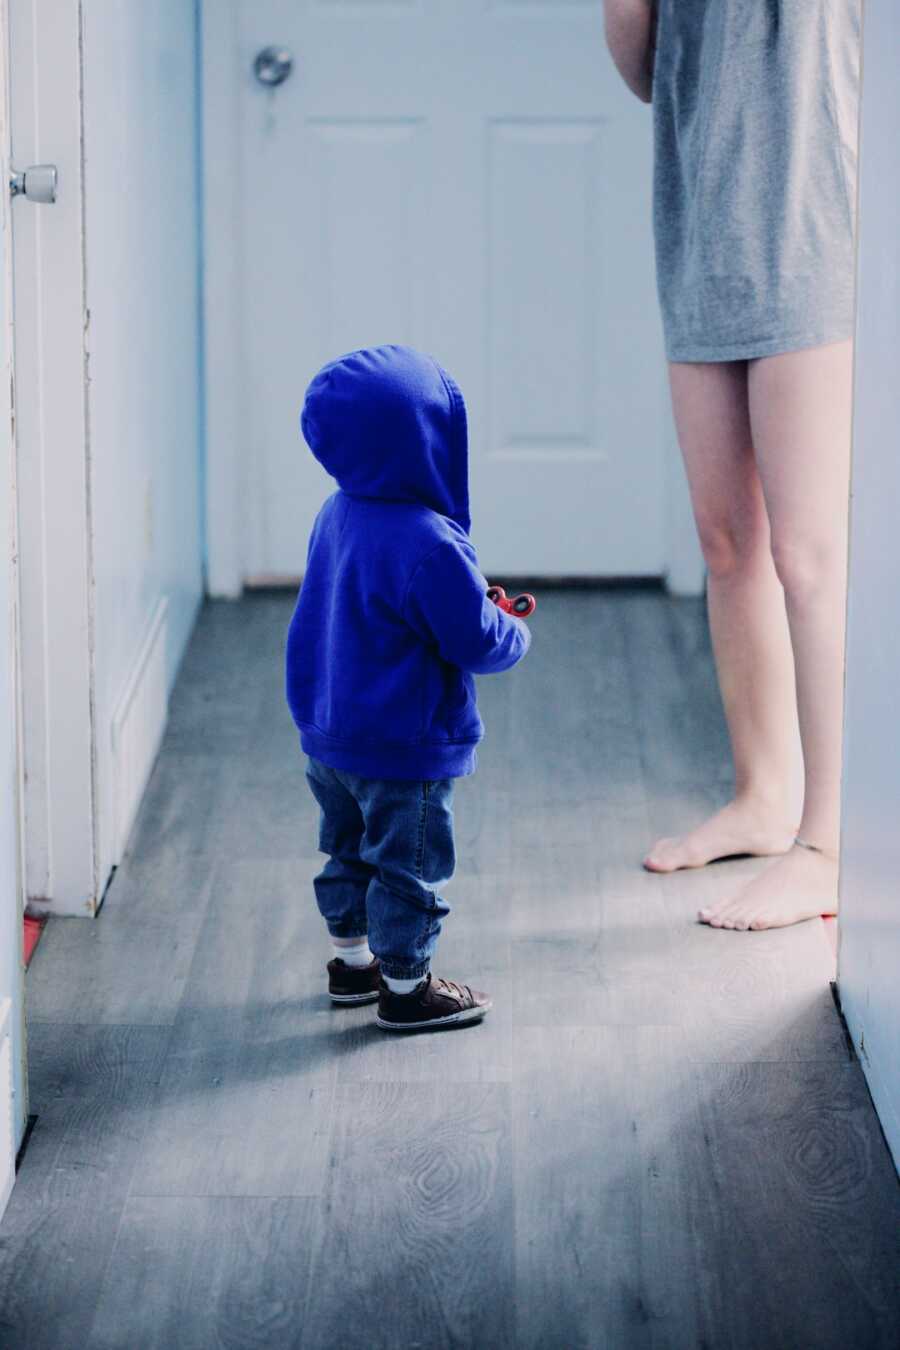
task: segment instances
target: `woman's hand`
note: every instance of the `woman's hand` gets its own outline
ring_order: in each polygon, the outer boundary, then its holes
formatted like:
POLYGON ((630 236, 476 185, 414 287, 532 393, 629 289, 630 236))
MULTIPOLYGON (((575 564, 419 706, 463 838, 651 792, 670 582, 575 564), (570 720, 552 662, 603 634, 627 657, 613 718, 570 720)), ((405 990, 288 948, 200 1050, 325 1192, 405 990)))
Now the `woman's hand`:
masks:
POLYGON ((607 45, 616 67, 629 88, 645 103, 651 103, 656 31, 656 0, 604 0, 605 28, 607 45))

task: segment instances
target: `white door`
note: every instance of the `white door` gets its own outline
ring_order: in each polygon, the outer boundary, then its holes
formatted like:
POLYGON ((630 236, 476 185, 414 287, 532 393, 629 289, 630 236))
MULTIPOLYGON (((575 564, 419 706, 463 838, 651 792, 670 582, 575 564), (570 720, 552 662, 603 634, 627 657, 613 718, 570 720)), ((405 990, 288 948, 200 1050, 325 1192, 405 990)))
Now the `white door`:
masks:
MULTIPOLYGON (((23 943, 19 858, 18 801, 19 778, 16 733, 14 534, 14 482, 10 400, 11 366, 7 205, 0 201, 0 538, 4 547, 0 564, 0 1216, 4 1209, 13 1183, 15 1150, 24 1132, 25 1119, 23 943)), ((8 139, 5 116, 0 153, 0 187, 8 182, 8 139)))
MULTIPOLYGON (((242 338, 237 404, 242 451, 233 525, 241 532, 241 575, 254 581, 300 574, 312 518, 331 486, 299 439, 297 416, 305 384, 322 362, 356 346, 405 342, 432 352, 460 382, 470 413, 473 534, 485 570, 505 575, 654 575, 665 571, 663 458, 670 440, 650 233, 651 150, 649 112, 622 87, 605 52, 601 2, 590 0, 237 0, 205 7, 206 28, 233 23, 236 58, 224 75, 218 57, 208 80, 237 84, 238 117, 222 116, 221 88, 208 112, 206 176, 215 184, 227 169, 240 183, 236 193, 239 275, 227 277, 242 338), (293 53, 294 70, 280 86, 266 89, 253 75, 254 56, 271 43, 293 53)), ((208 202, 206 230, 213 252, 227 224, 208 202)), ((212 542, 229 533, 213 519, 212 542)))
POLYGON ((7 190, 10 174, 10 144, 8 120, 5 9, 0 11, 0 538, 3 550, 0 559, 0 1212, 2 1216, 13 1183, 15 1152, 23 1136, 26 1120, 22 898, 19 857, 19 759, 17 750, 16 589, 15 461, 12 428, 12 328, 9 201, 7 190))
POLYGON ((52 909, 57 914, 93 915, 100 898, 95 833, 93 756, 90 523, 88 488, 85 336, 90 324, 84 289, 84 256, 81 5, 75 0, 46 5, 40 0, 6 0, 9 28, 11 153, 17 169, 49 161, 59 169, 57 200, 43 206, 20 196, 13 206, 13 268, 15 324, 17 495, 20 560, 19 572, 22 729, 24 769, 24 874, 27 901, 34 910, 52 909))

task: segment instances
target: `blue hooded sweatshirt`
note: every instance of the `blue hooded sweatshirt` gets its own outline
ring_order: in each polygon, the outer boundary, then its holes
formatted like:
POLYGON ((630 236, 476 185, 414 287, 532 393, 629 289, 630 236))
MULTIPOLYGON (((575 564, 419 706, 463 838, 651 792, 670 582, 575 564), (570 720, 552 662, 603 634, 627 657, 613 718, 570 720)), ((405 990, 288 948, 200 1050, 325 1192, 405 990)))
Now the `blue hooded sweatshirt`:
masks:
POLYGON ((387 346, 354 352, 324 367, 308 388, 300 424, 308 445, 339 486, 319 512, 310 538, 306 570, 287 639, 287 698, 305 753, 335 768, 373 778, 432 780, 464 776, 474 771, 483 725, 477 709, 473 675, 507 671, 523 657, 531 641, 527 626, 492 604, 470 540, 466 409, 459 388, 432 359, 404 346, 387 346))

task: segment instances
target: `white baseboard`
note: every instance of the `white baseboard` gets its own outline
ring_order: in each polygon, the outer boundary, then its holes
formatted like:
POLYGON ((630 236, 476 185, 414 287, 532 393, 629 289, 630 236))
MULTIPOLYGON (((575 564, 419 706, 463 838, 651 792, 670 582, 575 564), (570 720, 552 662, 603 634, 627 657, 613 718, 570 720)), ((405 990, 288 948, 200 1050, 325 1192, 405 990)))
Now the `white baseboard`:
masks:
POLYGON ((164 733, 168 708, 167 669, 168 599, 163 596, 155 610, 130 677, 127 682, 112 722, 113 804, 113 864, 118 864, 122 856, 164 733))
POLYGON ((4 1213, 15 1180, 15 1138, 13 1104, 12 1046, 11 1025, 11 1000, 5 997, 0 1003, 0 1218, 4 1213))

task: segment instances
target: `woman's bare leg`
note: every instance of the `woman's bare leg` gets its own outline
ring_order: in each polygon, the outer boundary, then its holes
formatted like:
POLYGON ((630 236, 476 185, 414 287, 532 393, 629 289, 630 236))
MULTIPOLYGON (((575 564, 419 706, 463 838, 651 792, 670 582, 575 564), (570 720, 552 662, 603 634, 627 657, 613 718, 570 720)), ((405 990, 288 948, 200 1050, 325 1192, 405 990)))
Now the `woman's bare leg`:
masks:
POLYGON ((749 400, 755 450, 771 524, 773 557, 785 594, 796 672, 796 685, 805 770, 805 798, 799 836, 827 851, 823 855, 796 846, 732 899, 699 916, 716 926, 758 929, 789 924, 836 911, 839 829, 847 538, 852 401, 852 345, 851 341, 754 361, 749 368, 749 400))
POLYGON ((708 605, 715 660, 735 762, 735 796, 725 807, 683 837, 659 840, 645 859, 645 867, 656 872, 701 866, 715 858, 739 853, 776 854, 790 849, 797 824, 791 801, 797 733, 794 675, 783 592, 773 565, 768 518, 752 445, 747 362, 670 365, 670 376, 676 424, 689 479, 696 522, 708 569, 708 605))

